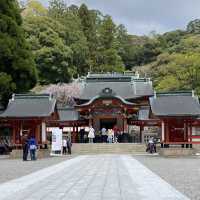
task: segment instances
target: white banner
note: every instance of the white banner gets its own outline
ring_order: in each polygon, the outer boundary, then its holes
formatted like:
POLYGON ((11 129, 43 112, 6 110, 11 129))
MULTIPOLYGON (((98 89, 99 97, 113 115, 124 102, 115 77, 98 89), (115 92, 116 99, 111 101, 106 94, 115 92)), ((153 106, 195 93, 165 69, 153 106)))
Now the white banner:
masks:
POLYGON ((62 129, 57 128, 53 128, 52 131, 52 151, 61 151, 62 153, 62 129))

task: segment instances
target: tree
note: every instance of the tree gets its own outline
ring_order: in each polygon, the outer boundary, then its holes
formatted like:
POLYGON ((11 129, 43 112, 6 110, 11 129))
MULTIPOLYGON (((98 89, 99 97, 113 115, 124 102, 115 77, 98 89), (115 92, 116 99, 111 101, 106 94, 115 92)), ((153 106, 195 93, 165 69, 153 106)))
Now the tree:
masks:
POLYGON ((38 16, 46 16, 47 14, 47 9, 39 2, 35 0, 28 0, 26 4, 24 4, 22 9, 22 13, 21 13, 23 17, 38 16))
POLYGON ((81 20, 80 19, 78 15, 78 11, 79 9, 76 5, 72 5, 69 7, 65 4, 63 0, 53 0, 50 2, 49 15, 52 19, 56 19, 59 23, 63 25, 65 34, 62 37, 65 43, 72 51, 72 63, 74 67, 75 71, 75 76, 77 76, 76 72, 77 73, 81 75, 83 75, 87 73, 89 69, 89 50, 87 40, 82 30, 81 20))
POLYGON ((187 36, 182 38, 178 44, 173 47, 173 52, 180 53, 196 52, 200 52, 200 35, 198 34, 189 34, 191 35, 187 35, 187 36))
POLYGON ((13 0, 1 0, 0 3, 0 47, 1 45, 0 52, 0 87, 1 97, 4 101, 7 96, 13 92, 25 92, 32 88, 36 84, 37 78, 37 72, 35 66, 34 60, 30 50, 29 46, 25 40, 24 35, 22 28, 22 21, 19 8, 17 2, 13 0), (2 91, 2 89, 6 84, 7 91, 2 91))
POLYGON ((116 31, 116 27, 110 16, 105 16, 104 20, 103 20, 101 25, 99 29, 99 33, 100 37, 99 36, 100 44, 100 48, 103 49, 108 49, 117 47, 113 45, 116 45, 115 35, 116 31))
MULTIPOLYGON (((138 43, 136 44, 134 44, 133 40, 133 36, 129 35, 128 34, 126 29, 124 25, 123 26, 122 24, 118 26, 116 32, 117 30, 117 39, 116 37, 118 44, 118 53, 122 59, 126 68, 126 69, 131 70, 136 64, 137 66, 139 62, 138 59, 137 54, 139 53, 141 44, 138 40, 138 43)), ((140 39, 140 37, 137 38, 140 39)))
POLYGON ((72 61, 73 60, 72 55, 73 53, 70 47, 66 45, 64 40, 66 32, 65 31, 65 27, 57 21, 47 17, 36 16, 38 17, 29 17, 25 19, 24 27, 27 36, 27 40, 31 43, 32 49, 35 55, 35 59, 38 71, 39 71, 39 79, 40 83, 45 84, 63 82, 69 82, 74 71, 72 61))
POLYGON ((81 30, 83 31, 84 35, 85 36, 87 40, 87 44, 89 51, 89 58, 88 62, 89 68, 90 68, 96 65, 96 57, 98 42, 97 34, 96 19, 96 15, 94 15, 94 13, 88 10, 87 6, 84 4, 82 4, 79 9, 78 11, 78 15, 81 23, 81 30))
POLYGON ((87 38, 89 49, 90 51, 95 50, 96 34, 95 20, 85 4, 82 4, 79 9, 78 14, 79 17, 81 21, 81 27, 83 31, 86 38, 87 38))
POLYGON ((170 55, 171 54, 166 53, 162 54, 157 58, 156 62, 154 62, 149 70, 150 72, 151 70, 151 77, 153 78, 155 87, 156 89, 161 91, 178 90, 196 90, 197 93, 200 94, 200 58, 199 53, 187 52, 189 53, 183 54, 178 53, 180 54, 175 53, 170 55))
POLYGON ((112 48, 108 49, 105 49, 99 52, 99 57, 98 55, 99 61, 97 62, 99 62, 98 66, 95 69, 96 72, 123 72, 124 70, 124 66, 121 58, 118 54, 117 50, 112 48))
POLYGON ((113 19, 109 16, 106 16, 103 20, 99 28, 99 33, 98 31, 99 39, 99 45, 97 55, 97 59, 96 63, 98 64, 94 67, 95 71, 103 71, 108 72, 115 71, 122 72, 124 69, 124 65, 120 56, 118 53, 118 43, 116 37, 115 38, 116 32, 116 27, 112 20, 113 19))
POLYGON ((64 84, 50 85, 50 86, 43 90, 42 89, 42 93, 49 93, 54 95, 54 96, 60 104, 65 106, 67 105, 74 106, 75 102, 74 98, 78 98, 80 97, 81 89, 81 83, 76 82, 72 82, 74 83, 64 84))
POLYGON ((65 4, 64 0, 50 0, 49 5, 49 12, 50 16, 57 20, 59 20, 63 16, 67 9, 67 5, 65 4))
POLYGON ((176 77, 182 82, 181 86, 185 89, 193 89, 197 91, 199 94, 200 90, 200 57, 199 53, 188 52, 187 54, 176 54, 172 55, 172 60, 170 63, 171 67, 175 69, 176 70, 173 70, 176 77))
POLYGON ((200 19, 196 19, 188 23, 187 28, 187 32, 191 33, 198 34, 200 33, 200 19))
POLYGON ((141 61, 140 64, 140 65, 149 63, 155 61, 157 57, 161 52, 161 51, 158 40, 155 38, 151 39, 149 39, 139 50, 138 54, 138 58, 139 56, 141 61))

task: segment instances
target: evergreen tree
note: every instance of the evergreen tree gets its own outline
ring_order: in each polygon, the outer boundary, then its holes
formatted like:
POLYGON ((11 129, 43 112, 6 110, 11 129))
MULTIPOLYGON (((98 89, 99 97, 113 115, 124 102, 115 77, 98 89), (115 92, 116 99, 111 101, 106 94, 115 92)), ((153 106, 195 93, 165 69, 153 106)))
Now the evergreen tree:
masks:
POLYGON ((92 67, 96 65, 96 58, 98 42, 97 39, 96 19, 96 18, 93 12, 89 11, 86 5, 84 4, 82 4, 79 9, 78 11, 78 15, 81 22, 81 28, 87 40, 87 44, 89 49, 89 60, 88 60, 90 67, 92 67))
POLYGON ((97 60, 98 61, 96 67, 95 65, 95 70, 98 71, 106 71, 110 72, 115 71, 123 71, 124 69, 124 65, 120 56, 118 53, 118 43, 115 36, 116 34, 116 27, 112 20, 113 19, 109 16, 106 16, 102 22, 102 23, 99 29, 99 48, 97 60))
POLYGON ((25 40, 23 31, 21 25, 22 25, 22 21, 18 4, 16 0, 1 0, 0 3, 0 63, 0 98, 4 101, 7 96, 13 92, 26 92, 36 84, 37 76, 34 60, 28 45, 25 40), (6 85, 7 90, 2 92, 2 88, 6 85))
POLYGON ((66 82, 70 81, 71 77, 72 67, 72 51, 69 46, 66 45, 64 39, 66 36, 65 27, 57 21, 52 19, 48 17, 43 17, 37 16, 39 17, 30 17, 25 20, 24 24, 24 28, 27 35, 27 39, 31 44, 33 52, 35 56, 36 65, 39 72, 39 80, 41 84, 46 84, 62 82, 66 82))
MULTIPOLYGON (((73 72, 73 76, 75 76, 78 74, 82 75, 87 73, 89 69, 89 52, 87 38, 86 38, 82 29, 81 21, 78 14, 79 9, 76 5, 72 5, 69 7, 65 4, 63 0, 50 0, 49 16, 55 20, 56 19, 62 24, 64 28, 63 32, 63 36, 61 35, 66 45, 71 48, 72 52, 72 63, 74 70, 72 70, 73 72)), ((56 26, 55 29, 57 29, 56 26)))
POLYGON ((102 22, 99 32, 100 38, 100 48, 106 49, 115 48, 115 39, 116 27, 110 16, 106 16, 102 22))
POLYGON ((81 21, 82 29, 87 39, 89 47, 90 50, 94 50, 95 48, 95 41, 96 43, 95 39, 96 35, 95 24, 95 20, 92 16, 91 12, 90 12, 85 4, 82 4, 79 9, 78 14, 81 21))

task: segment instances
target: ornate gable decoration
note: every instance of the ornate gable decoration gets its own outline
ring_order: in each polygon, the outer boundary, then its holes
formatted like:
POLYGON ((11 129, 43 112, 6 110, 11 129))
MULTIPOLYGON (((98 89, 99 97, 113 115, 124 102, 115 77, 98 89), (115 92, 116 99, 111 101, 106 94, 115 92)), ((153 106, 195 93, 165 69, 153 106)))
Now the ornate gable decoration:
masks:
POLYGON ((116 94, 117 93, 113 92, 114 91, 110 88, 105 88, 100 92, 100 96, 115 96, 116 94))

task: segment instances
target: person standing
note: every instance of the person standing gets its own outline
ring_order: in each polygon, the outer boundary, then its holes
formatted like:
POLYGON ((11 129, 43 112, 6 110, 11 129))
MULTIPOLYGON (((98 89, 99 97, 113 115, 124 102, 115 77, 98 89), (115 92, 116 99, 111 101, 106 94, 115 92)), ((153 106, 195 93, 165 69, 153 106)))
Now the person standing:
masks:
POLYGON ((112 129, 108 129, 108 143, 112 143, 113 141, 114 133, 112 129))
POLYGON ((64 137, 63 142, 63 154, 66 155, 67 151, 67 141, 64 137))
POLYGON ((22 140, 22 144, 23 154, 23 161, 27 161, 28 153, 29 149, 29 145, 27 136, 25 135, 22 140))
POLYGON ((36 160, 36 154, 37 144, 36 139, 32 136, 29 140, 29 144, 30 154, 31 160, 36 160))
POLYGON ((102 142, 105 142, 106 144, 107 138, 107 131, 105 127, 103 127, 101 131, 102 137, 102 142))
POLYGON ((118 129, 116 125, 115 125, 112 130, 113 130, 114 133, 114 137, 113 142, 116 143, 117 143, 117 141, 118 129))
POLYGON ((81 128, 80 133, 80 142, 83 143, 84 143, 84 141, 85 129, 83 128, 81 128))
POLYGON ((72 144, 70 138, 67 136, 66 142, 68 151, 68 154, 71 154, 71 150, 72 144))
POLYGON ((90 125, 89 134, 88 132, 89 143, 93 143, 93 141, 95 137, 95 131, 93 127, 91 126, 90 125))

